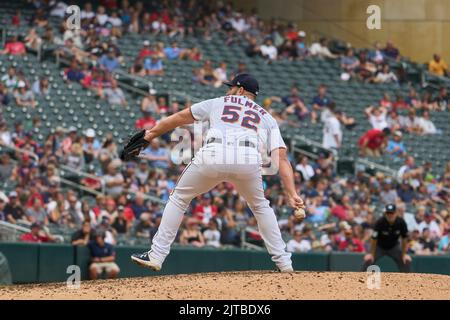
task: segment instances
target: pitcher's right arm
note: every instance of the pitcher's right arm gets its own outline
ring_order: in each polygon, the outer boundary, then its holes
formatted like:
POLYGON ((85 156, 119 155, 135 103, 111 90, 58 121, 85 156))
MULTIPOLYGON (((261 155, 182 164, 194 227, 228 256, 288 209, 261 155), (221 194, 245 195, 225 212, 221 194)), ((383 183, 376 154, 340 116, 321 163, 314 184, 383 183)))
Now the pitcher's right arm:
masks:
POLYGON ((272 161, 276 161, 279 169, 279 173, 285 193, 288 198, 288 202, 291 207, 295 209, 301 208, 305 208, 304 202, 295 190, 294 175, 292 167, 288 159, 287 154, 286 148, 277 148, 273 150, 271 155, 272 161))

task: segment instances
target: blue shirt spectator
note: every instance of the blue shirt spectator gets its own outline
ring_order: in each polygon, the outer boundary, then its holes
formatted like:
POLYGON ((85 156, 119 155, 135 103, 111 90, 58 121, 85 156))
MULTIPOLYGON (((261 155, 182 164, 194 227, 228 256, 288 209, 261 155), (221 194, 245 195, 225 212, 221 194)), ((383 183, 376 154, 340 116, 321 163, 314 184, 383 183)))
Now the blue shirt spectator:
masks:
POLYGON ((115 57, 114 52, 113 50, 109 50, 107 55, 103 55, 101 58, 99 62, 102 67, 110 72, 111 72, 120 67, 120 64, 117 58, 115 57))
POLYGON ((170 155, 168 149, 161 147, 160 148, 159 141, 155 139, 152 141, 150 146, 144 150, 143 150, 141 154, 148 160, 150 161, 150 165, 156 168, 165 169, 169 168, 169 157, 170 155))
POLYGON ((321 107, 324 107, 328 105, 331 101, 332 100, 325 96, 322 97, 318 95, 313 98, 312 102, 313 106, 315 104, 321 107))
POLYGON ((397 190, 397 194, 400 199, 404 202, 407 203, 411 203, 415 198, 415 196, 414 189, 410 186, 408 181, 406 179, 402 184, 400 188, 397 190))
POLYGON ((438 250, 441 251, 445 251, 449 250, 450 238, 448 234, 444 236, 443 236, 439 242, 438 246, 438 250))
POLYGON ((115 252, 114 248, 111 244, 104 242, 101 246, 96 240, 92 240, 88 243, 88 247, 90 251, 92 259, 93 258, 101 258, 105 257, 114 256, 115 252))
POLYGON ((157 59, 153 58, 149 59, 147 57, 144 62, 144 69, 150 71, 160 71, 163 69, 163 65, 161 59, 157 59))
POLYGON ((179 58, 181 54, 182 50, 182 49, 177 46, 177 43, 173 42, 175 43, 172 43, 171 47, 168 47, 164 49, 164 52, 168 60, 175 60, 179 58))
POLYGON ((402 157, 406 155, 406 149, 403 143, 399 140, 395 140, 398 138, 394 138, 394 140, 393 140, 389 140, 388 143, 386 151, 394 158, 398 158, 402 157))

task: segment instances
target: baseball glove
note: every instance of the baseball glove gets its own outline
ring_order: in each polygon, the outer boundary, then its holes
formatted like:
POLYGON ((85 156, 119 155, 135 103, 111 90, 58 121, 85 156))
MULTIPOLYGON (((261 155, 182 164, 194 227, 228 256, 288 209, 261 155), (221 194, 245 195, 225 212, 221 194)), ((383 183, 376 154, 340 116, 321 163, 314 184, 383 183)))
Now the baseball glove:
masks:
POLYGON ((128 142, 123 149, 120 154, 120 158, 122 161, 126 161, 137 160, 140 153, 143 150, 149 145, 148 141, 144 139, 145 134, 145 130, 141 130, 141 131, 134 134, 130 137, 128 142))

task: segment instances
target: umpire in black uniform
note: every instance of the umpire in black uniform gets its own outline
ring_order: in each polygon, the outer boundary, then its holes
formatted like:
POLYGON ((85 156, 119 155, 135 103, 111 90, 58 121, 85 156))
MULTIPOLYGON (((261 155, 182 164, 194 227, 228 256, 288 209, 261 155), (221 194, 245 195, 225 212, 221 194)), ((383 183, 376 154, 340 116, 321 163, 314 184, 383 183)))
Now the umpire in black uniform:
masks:
POLYGON ((403 218, 399 217, 397 214, 395 204, 388 204, 385 209, 384 215, 376 221, 372 237, 370 254, 369 252, 364 258, 363 271, 366 271, 369 266, 375 264, 382 257, 386 255, 392 258, 396 263, 400 272, 410 272, 411 258, 407 253, 408 235, 408 231, 406 223, 403 218), (399 238, 401 238, 401 246, 400 243, 399 238))

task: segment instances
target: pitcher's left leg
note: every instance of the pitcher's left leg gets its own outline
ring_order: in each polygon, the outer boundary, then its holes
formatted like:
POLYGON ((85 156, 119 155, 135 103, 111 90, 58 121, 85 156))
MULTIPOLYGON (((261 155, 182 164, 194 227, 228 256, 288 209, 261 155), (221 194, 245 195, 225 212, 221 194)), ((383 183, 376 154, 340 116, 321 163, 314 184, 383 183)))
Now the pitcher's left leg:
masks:
POLYGON ((229 180, 235 185, 235 186, 239 194, 244 197, 255 216, 258 224, 259 231, 264 241, 268 251, 272 257, 272 261, 276 264, 279 269, 286 272, 293 271, 292 266, 291 255, 292 254, 286 251, 286 243, 283 241, 276 216, 268 201, 264 196, 264 192, 262 182, 261 174, 253 174, 255 175, 236 177, 229 180))

